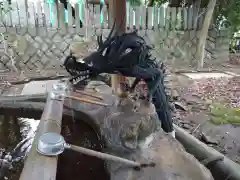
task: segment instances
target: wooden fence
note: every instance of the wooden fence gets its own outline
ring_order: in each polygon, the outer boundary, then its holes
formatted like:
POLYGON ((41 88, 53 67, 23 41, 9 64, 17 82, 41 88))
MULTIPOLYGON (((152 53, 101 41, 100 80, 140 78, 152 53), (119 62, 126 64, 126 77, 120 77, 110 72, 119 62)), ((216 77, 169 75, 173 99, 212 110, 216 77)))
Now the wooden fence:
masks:
MULTIPOLYGON (((73 27, 79 32, 82 28, 80 25, 80 19, 83 23, 84 27, 88 27, 92 28, 103 29, 110 28, 109 25, 108 9, 105 7, 101 13, 100 9, 100 5, 88 5, 88 8, 86 8, 85 4, 75 3, 77 4, 68 4, 68 10, 64 9, 63 3, 57 7, 54 3, 46 3, 37 1, 35 2, 30 2, 26 3, 22 2, 12 2, 11 6, 11 10, 5 14, 1 13, 1 22, 0 26, 15 27, 27 27, 25 26, 40 27, 54 28, 63 29, 73 27), (76 18, 73 18, 71 9, 73 5, 74 9, 75 7, 76 18)), ((198 30, 202 25, 205 13, 203 8, 199 10, 192 8, 185 8, 155 7, 147 7, 143 6, 133 7, 127 4, 127 14, 126 16, 127 28, 132 29, 134 28, 139 29, 153 30, 156 29, 173 29, 186 31, 189 30, 198 30)))

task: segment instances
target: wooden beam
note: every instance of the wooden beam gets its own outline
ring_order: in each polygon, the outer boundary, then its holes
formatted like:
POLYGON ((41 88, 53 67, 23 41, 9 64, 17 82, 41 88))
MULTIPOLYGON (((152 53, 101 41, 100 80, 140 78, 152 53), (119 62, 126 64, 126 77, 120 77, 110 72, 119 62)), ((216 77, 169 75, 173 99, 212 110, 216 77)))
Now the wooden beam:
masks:
MULTIPOLYGON (((116 23, 114 31, 115 32, 119 35, 120 35, 125 32, 126 28, 126 0, 108 0, 109 6, 109 17, 111 18, 109 22, 110 24, 110 26, 112 26, 114 21, 116 23)), ((122 88, 121 90, 120 83, 122 82, 124 83, 126 79, 126 78, 120 75, 112 75, 111 78, 111 82, 114 94, 115 93, 122 93, 122 88)))
POLYGON ((40 123, 33 142, 32 147, 24 164, 24 167, 19 180, 55 180, 56 176, 57 168, 57 157, 49 157, 41 155, 36 151, 36 149, 39 137, 44 133, 49 132, 53 132, 60 133, 61 131, 61 125, 63 109, 63 105, 64 101, 54 100, 49 97, 48 98, 43 112, 40 123))

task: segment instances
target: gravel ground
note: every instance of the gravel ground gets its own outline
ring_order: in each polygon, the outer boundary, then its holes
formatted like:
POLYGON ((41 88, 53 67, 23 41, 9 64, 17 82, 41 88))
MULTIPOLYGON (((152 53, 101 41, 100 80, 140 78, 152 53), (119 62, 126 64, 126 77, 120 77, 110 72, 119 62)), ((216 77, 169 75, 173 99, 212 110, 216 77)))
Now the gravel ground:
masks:
MULTIPOLYGON (((233 109, 237 111, 235 112, 240 112, 240 76, 231 78, 221 78, 215 79, 213 78, 209 79, 191 80, 183 76, 178 76, 173 83, 175 88, 174 91, 175 91, 174 104, 175 110, 173 114, 175 123, 180 126, 199 139, 227 156, 237 163, 240 163, 240 140, 238 140, 240 136, 240 121, 236 124, 229 123, 223 122, 216 125, 211 122, 212 116, 211 107, 216 103, 226 107, 227 111, 233 109)), ((230 114, 224 114, 228 119, 230 114)), ((240 116, 237 113, 238 120, 240 116)))

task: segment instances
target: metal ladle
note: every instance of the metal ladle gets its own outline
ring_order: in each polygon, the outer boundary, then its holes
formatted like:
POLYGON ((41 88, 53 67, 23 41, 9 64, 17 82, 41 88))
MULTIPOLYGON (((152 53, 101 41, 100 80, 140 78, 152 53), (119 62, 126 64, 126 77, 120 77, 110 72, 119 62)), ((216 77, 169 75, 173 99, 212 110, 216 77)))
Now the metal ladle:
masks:
POLYGON ((56 156, 62 153, 66 149, 70 149, 74 151, 79 152, 83 154, 96 157, 100 159, 107 160, 115 161, 117 162, 124 163, 131 166, 138 168, 150 166, 155 166, 155 164, 153 163, 145 164, 141 164, 141 163, 129 160, 119 157, 104 153, 99 152, 89 149, 73 145, 69 144, 66 143, 64 139, 60 134, 49 132, 50 133, 46 133, 40 136, 37 146, 37 151, 41 154, 47 156, 56 156))

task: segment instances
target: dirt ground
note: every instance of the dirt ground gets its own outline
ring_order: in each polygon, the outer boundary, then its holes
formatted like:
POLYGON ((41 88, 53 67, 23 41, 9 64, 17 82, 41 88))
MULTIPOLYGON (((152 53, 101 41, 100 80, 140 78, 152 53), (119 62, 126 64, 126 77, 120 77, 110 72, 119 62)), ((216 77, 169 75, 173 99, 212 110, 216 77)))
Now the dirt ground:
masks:
POLYGON ((193 80, 181 74, 171 73, 171 90, 173 97, 172 107, 174 110, 173 114, 175 123, 183 128, 203 142, 214 148, 224 154, 235 162, 240 163, 240 139, 239 141, 240 134, 240 65, 230 65, 224 66, 219 70, 222 71, 238 74, 238 76, 231 78, 221 78, 201 79, 193 80), (217 106, 224 107, 224 111, 220 108, 217 106), (228 112, 234 112, 234 115, 228 112), (219 111, 212 111, 217 109, 219 111), (227 118, 230 121, 226 121, 227 118), (218 116, 215 114, 218 113, 218 116))

